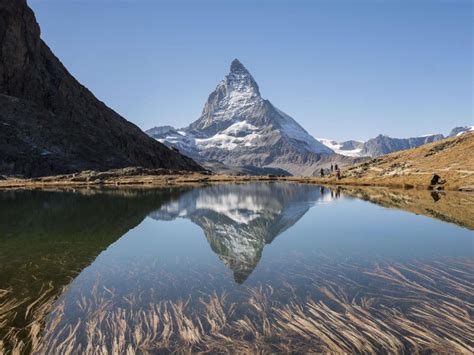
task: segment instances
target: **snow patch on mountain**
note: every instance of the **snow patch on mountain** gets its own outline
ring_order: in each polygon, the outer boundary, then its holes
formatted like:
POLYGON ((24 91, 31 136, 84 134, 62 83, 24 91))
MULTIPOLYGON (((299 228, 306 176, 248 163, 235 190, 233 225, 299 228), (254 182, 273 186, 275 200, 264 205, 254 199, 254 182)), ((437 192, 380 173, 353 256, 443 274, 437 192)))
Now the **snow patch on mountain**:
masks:
POLYGON ((227 194, 213 195, 203 195, 196 199, 196 209, 201 210, 211 210, 230 219, 239 224, 248 224, 252 221, 260 217, 260 216, 265 209, 265 206, 261 203, 253 196, 241 196, 237 194, 228 192, 227 194))
POLYGON ((221 132, 209 138, 196 138, 195 143, 199 150, 203 150, 212 148, 232 150, 240 146, 249 147, 255 145, 255 143, 261 136, 259 132, 259 128, 245 121, 241 121, 233 124, 221 132))
POLYGON ((474 131, 474 126, 462 126, 460 127, 456 127, 450 132, 449 136, 459 136, 467 132, 469 132, 474 131))
MULTIPOLYGON (((317 138, 317 140, 335 152, 335 153, 347 156, 354 157, 361 157, 362 147, 353 149, 344 149, 344 145, 343 143, 339 143, 333 140, 322 138, 317 138)), ((364 143, 362 142, 358 142, 362 144, 364 143)))

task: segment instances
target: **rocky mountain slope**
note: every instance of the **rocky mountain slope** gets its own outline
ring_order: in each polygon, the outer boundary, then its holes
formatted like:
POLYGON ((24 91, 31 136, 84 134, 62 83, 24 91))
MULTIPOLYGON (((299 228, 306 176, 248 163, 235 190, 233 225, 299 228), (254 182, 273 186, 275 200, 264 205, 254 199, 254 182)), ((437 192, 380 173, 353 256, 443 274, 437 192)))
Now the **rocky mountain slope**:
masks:
POLYGON ((369 140, 363 144, 360 154, 360 156, 366 156, 375 157, 387 154, 394 152, 408 149, 415 148, 422 145, 440 140, 444 138, 444 136, 440 134, 430 135, 420 137, 404 138, 394 138, 384 135, 380 135, 376 137, 369 140))
POLYGON ((89 169, 100 170, 133 166, 187 170, 201 170, 200 166, 189 158, 169 149, 155 140, 151 139, 137 127, 119 115, 95 98, 93 94, 73 78, 40 37, 40 29, 33 12, 27 5, 26 0, 1 0, 0 8, 0 174, 31 176, 39 176, 66 173, 89 169))
POLYGON ((446 137, 442 134, 431 134, 417 137, 405 138, 395 138, 384 135, 380 135, 365 142, 352 140, 342 142, 338 142, 328 139, 320 138, 317 140, 339 154, 352 157, 376 157, 394 152, 418 147, 422 145, 441 140, 448 137, 458 136, 460 135, 474 130, 474 126, 455 127, 446 137))
POLYGON ((335 161, 341 165, 353 163, 354 159, 338 155, 315 139, 291 117, 278 109, 269 101, 262 98, 258 85, 246 68, 237 59, 232 62, 229 74, 221 81, 210 95, 199 119, 185 128, 177 129, 169 126, 152 128, 146 132, 154 138, 175 148, 203 164, 216 162, 232 168, 246 167, 263 168, 276 168, 295 175, 311 175, 322 165, 326 166, 335 161))

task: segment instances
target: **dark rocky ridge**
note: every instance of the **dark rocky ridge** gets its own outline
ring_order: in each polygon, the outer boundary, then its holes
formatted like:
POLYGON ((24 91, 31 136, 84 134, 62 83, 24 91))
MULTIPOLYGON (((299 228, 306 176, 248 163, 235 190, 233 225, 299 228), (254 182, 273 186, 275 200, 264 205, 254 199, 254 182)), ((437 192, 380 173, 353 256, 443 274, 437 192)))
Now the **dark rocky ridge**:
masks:
POLYGON ((100 101, 71 75, 40 37, 40 29, 33 12, 28 6, 25 0, 1 0, 0 8, 0 174, 32 176, 38 176, 74 172, 87 169, 102 170, 132 166, 141 166, 149 168, 162 168, 197 171, 203 169, 191 159, 169 149, 146 135, 136 126, 123 118, 100 101))

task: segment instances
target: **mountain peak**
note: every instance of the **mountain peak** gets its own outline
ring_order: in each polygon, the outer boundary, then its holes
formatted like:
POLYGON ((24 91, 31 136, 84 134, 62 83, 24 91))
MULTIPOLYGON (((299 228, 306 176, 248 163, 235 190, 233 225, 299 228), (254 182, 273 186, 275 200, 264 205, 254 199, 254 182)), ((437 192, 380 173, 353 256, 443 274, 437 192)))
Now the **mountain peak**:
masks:
POLYGON ((249 73, 247 69, 245 67, 238 59, 234 59, 231 64, 230 69, 231 73, 249 73))
POLYGON ((226 95, 232 96, 237 93, 238 98, 243 98, 247 99, 251 97, 254 98, 259 98, 260 94, 258 85, 250 73, 245 67, 238 59, 234 59, 231 64, 230 69, 230 73, 226 77, 224 82, 223 82, 227 89, 226 95))

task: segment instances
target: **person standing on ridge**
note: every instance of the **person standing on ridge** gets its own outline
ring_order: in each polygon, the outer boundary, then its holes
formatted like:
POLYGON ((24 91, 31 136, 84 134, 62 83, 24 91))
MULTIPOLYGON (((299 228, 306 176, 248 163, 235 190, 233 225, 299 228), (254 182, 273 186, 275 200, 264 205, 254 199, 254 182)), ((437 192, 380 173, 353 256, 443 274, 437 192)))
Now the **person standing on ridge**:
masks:
POLYGON ((323 177, 324 177, 324 170, 322 167, 320 170, 320 176, 323 177))
POLYGON ((333 164, 331 164, 330 168, 331 174, 333 172, 334 168, 333 164))

